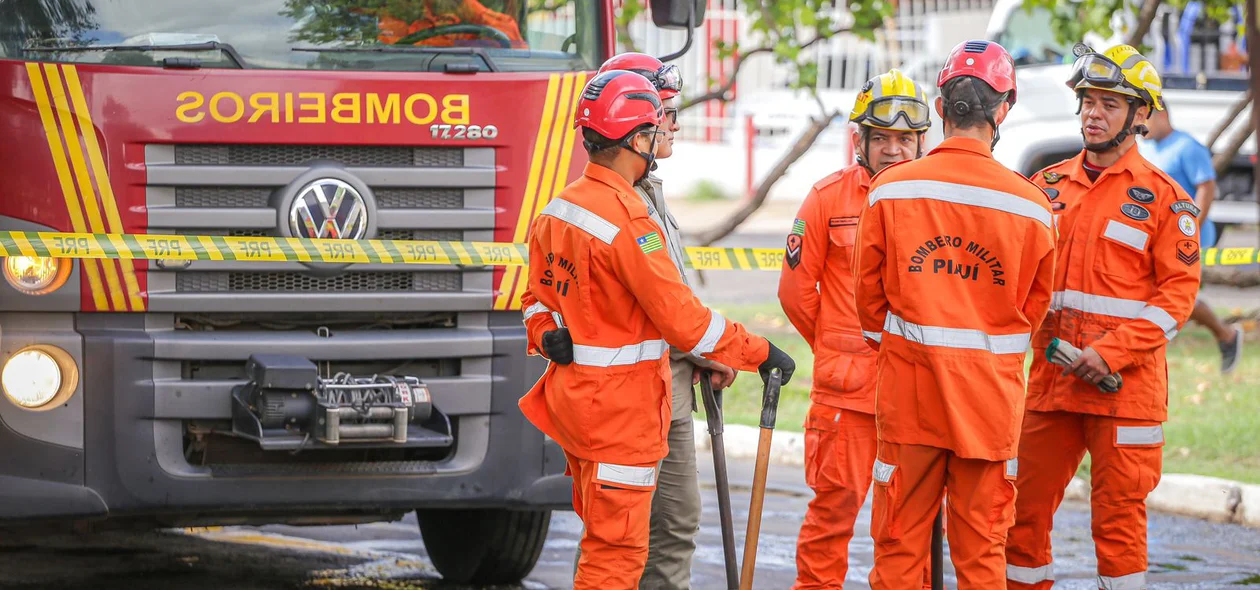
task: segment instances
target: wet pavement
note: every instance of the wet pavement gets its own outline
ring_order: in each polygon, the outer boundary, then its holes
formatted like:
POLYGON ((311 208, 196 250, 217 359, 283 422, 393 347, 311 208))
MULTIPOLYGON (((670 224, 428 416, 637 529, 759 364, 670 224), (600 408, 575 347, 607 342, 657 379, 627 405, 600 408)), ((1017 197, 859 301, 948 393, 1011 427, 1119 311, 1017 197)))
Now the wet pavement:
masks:
MULTIPOLYGON (((235 527, 142 533, 40 536, 10 533, 0 535, 0 589, 72 588, 109 589, 251 590, 327 588, 467 588, 442 583, 426 557, 412 515, 400 522, 352 526, 316 527, 235 527)), ((1151 589, 1260 588, 1260 530, 1152 513, 1150 528, 1151 589)), ((772 466, 757 562, 756 588, 789 589, 795 574, 795 537, 810 497, 800 468, 772 466)), ((1088 505, 1067 503, 1057 515, 1055 537, 1057 588, 1084 590, 1093 588, 1094 557, 1089 537, 1088 505)), ((542 590, 569 588, 580 523, 571 512, 555 513, 544 552, 534 572, 521 588, 542 590)), ((694 587, 700 590, 724 588, 724 571, 714 489, 705 486, 705 511, 693 575, 694 587)), ((863 511, 851 549, 853 563, 846 588, 865 588, 872 561, 868 505, 863 511)), ((737 537, 744 531, 752 464, 738 461, 731 466, 737 537)), ((711 483, 711 464, 705 466, 702 456, 702 478, 711 483)), ((955 588, 951 571, 946 585, 955 588)))

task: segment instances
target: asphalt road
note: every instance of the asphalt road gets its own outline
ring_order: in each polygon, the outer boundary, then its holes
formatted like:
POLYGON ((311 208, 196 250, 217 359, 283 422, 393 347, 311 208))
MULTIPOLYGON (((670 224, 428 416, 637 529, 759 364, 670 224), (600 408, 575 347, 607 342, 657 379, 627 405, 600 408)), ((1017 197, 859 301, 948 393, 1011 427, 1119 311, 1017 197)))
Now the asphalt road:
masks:
MULTIPOLYGON (((426 557, 412 516, 400 522, 330 527, 230 527, 221 529, 140 533, 111 533, 88 536, 0 533, 0 589, 75 588, 118 590, 221 590, 252 590, 330 588, 444 588, 452 590, 474 590, 441 583, 426 557)), ((1260 531, 1152 513, 1150 528, 1151 589, 1241 588, 1239 582, 1260 585, 1260 531)), ((800 468, 773 466, 760 540, 755 588, 789 589, 795 574, 795 538, 809 497, 800 468)), ((1057 589, 1093 589, 1094 563, 1086 504, 1066 504, 1057 515, 1055 536, 1057 589)), ((571 512, 554 514, 544 553, 535 571, 521 588, 542 590, 569 588, 580 523, 571 512)), ((695 589, 722 589, 724 579, 720 535, 708 456, 702 456, 702 476, 705 481, 705 511, 693 575, 695 589)), ((872 561, 868 502, 852 546, 852 563, 847 588, 865 588, 872 561)), ((730 465, 737 532, 744 530, 752 466, 747 461, 730 465)), ((947 576, 947 586, 955 588, 952 576, 947 576)))

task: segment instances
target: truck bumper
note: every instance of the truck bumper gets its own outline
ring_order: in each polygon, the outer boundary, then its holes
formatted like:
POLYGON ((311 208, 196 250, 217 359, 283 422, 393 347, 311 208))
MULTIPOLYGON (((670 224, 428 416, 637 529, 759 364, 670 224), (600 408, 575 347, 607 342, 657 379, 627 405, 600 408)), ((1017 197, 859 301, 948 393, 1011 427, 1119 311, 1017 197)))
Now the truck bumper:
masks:
MULTIPOLYGON (((525 356, 525 333, 516 313, 481 316, 478 329, 462 331, 488 346, 478 364, 465 360, 466 367, 476 367, 486 378, 431 386, 436 407, 450 406, 456 441, 451 453, 443 459, 358 462, 276 462, 198 466, 185 459, 185 424, 199 412, 227 415, 221 382, 199 385, 163 376, 160 366, 169 362, 171 334, 153 330, 153 322, 143 314, 27 314, 73 319, 52 329, 32 329, 29 317, 15 329, 5 325, 9 314, 0 315, 0 354, 7 355, 34 340, 52 339, 80 363, 81 385, 69 404, 48 412, 24 412, 6 401, 0 419, 0 519, 13 520, 103 517, 151 518, 173 522, 211 522, 241 517, 283 520, 286 515, 385 514, 423 508, 472 507, 536 509, 568 509, 572 495, 561 449, 524 420, 515 404, 523 392, 541 373, 540 362, 525 356), (25 421, 58 415, 82 430, 47 438, 25 421), (186 397, 214 395, 191 401, 186 397)), ((275 348, 302 348, 303 343, 260 340, 258 346, 235 353, 246 359, 251 352, 284 352, 275 348)))

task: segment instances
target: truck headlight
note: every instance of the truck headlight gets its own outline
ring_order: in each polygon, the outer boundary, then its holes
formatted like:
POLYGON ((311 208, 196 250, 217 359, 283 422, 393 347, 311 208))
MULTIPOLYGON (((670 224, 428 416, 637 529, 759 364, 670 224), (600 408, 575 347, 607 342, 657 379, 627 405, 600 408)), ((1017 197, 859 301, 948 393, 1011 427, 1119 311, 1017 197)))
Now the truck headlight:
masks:
POLYGON ((77 368, 69 354, 59 348, 43 345, 36 345, 19 350, 6 361, 0 376, 0 384, 9 400, 20 407, 30 410, 46 410, 59 406, 72 395, 77 385, 77 368))
POLYGON ((72 263, 68 260, 48 257, 35 257, 17 256, 4 258, 3 273, 6 281, 17 290, 29 295, 44 295, 55 291, 61 287, 69 276, 72 263))

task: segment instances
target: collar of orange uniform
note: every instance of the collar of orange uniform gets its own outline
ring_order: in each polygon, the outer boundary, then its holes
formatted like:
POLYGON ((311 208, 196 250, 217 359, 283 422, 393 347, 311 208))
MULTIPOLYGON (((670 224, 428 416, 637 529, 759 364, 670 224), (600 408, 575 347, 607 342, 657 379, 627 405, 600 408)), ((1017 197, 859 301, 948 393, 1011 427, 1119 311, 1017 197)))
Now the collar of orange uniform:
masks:
POLYGON ((583 174, 587 177, 607 185, 625 194, 632 194, 634 191, 633 187, 619 174, 613 170, 604 166, 588 162, 585 167, 583 174))
POLYGON ((992 152, 989 145, 977 139, 966 137, 955 136, 946 139, 930 152, 928 155, 943 151, 956 151, 967 152, 991 158, 992 152))
POLYGON ((858 186, 863 189, 868 189, 872 179, 872 175, 865 165, 859 164, 855 164, 851 166, 852 173, 857 175, 858 181, 858 186))
MULTIPOLYGON (((1116 174, 1120 172, 1128 172, 1131 177, 1136 177, 1141 170, 1143 159, 1138 152, 1138 148, 1136 143, 1113 164, 1105 168, 1099 177, 1100 181, 1106 176, 1116 174)), ((1087 150, 1083 150, 1071 160, 1067 176, 1074 181, 1088 186, 1098 182, 1090 183, 1084 167, 1087 150)))

